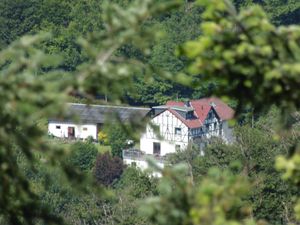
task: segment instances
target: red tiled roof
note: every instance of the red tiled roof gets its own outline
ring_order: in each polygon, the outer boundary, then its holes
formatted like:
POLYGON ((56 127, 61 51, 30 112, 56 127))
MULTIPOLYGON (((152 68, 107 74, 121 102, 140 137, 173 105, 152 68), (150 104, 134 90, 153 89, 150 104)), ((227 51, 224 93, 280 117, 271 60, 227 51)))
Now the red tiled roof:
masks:
POLYGON ((169 101, 166 103, 166 106, 175 106, 184 107, 185 106, 184 102, 169 101))
MULTIPOLYGON (((195 118, 191 119, 186 119, 184 118, 178 113, 174 109, 168 108, 168 110, 184 123, 184 124, 190 128, 194 128, 201 127, 207 116, 212 106, 221 120, 228 120, 233 118, 234 114, 234 110, 231 108, 226 104, 219 99, 214 97, 209 97, 211 98, 204 98, 197 100, 192 100, 189 102, 190 106, 194 109, 194 114, 195 118)), ((170 106, 170 107, 174 106, 185 107, 185 102, 168 101, 165 106, 170 106)))
POLYGON ((183 118, 180 114, 176 112, 176 110, 169 108, 168 111, 169 111, 174 115, 182 122, 188 127, 190 128, 194 128, 201 127, 202 125, 202 124, 199 119, 195 118, 196 119, 187 119, 183 118))

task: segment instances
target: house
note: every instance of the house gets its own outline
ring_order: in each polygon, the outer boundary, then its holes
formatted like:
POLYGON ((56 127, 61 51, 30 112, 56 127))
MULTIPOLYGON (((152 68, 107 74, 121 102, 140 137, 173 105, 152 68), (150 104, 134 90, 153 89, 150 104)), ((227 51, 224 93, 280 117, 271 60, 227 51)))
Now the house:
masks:
POLYGON ((220 137, 227 143, 232 141, 232 132, 228 124, 228 120, 232 119, 234 115, 234 110, 217 98, 212 97, 210 98, 205 98, 184 102, 169 101, 165 105, 157 106, 152 108, 152 119, 145 132, 140 139, 140 150, 147 155, 163 156, 169 153, 174 153, 178 150, 183 150, 187 147, 189 143, 194 143, 200 146, 205 144, 208 139, 212 137, 220 137))
POLYGON ((80 139, 85 139, 91 137, 95 140, 97 140, 99 131, 103 128, 104 123, 114 118, 118 118, 121 122, 127 122, 134 118, 135 119, 141 119, 146 116, 150 112, 150 108, 131 107, 121 106, 99 105, 91 105, 72 103, 67 104, 68 110, 67 116, 63 118, 54 118, 48 120, 48 133, 53 136, 61 138, 80 139))

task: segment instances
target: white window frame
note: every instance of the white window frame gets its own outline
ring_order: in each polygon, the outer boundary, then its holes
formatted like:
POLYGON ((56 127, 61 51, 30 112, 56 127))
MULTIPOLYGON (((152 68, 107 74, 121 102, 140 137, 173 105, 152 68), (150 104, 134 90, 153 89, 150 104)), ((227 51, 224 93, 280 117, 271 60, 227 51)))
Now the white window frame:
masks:
POLYGON ((181 135, 182 133, 182 128, 178 127, 175 127, 174 130, 175 135, 181 135))

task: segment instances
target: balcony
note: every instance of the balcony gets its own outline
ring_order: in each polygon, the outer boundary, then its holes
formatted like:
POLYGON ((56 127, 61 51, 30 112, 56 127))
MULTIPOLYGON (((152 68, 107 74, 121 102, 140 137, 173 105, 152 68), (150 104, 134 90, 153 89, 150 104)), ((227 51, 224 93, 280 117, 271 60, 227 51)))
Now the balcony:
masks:
POLYGON ((156 162, 164 164, 166 160, 166 157, 164 156, 148 154, 146 154, 143 152, 137 149, 127 149, 122 151, 123 160, 127 160, 142 161, 147 161, 147 159, 154 159, 156 162))

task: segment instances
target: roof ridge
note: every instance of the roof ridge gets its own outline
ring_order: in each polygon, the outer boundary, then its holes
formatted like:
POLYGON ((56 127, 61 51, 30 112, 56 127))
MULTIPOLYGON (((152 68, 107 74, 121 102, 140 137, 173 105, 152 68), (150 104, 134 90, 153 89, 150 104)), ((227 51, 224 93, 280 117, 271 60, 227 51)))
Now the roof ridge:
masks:
POLYGON ((190 103, 193 109, 194 109, 194 113, 195 113, 198 120, 200 121, 201 125, 203 125, 202 121, 200 119, 199 114, 198 116, 197 112, 192 104, 191 100, 190 103))
POLYGON ((70 102, 66 104, 71 105, 75 105, 90 106, 99 107, 114 108, 118 108, 133 109, 149 110, 152 108, 141 107, 125 106, 109 105, 100 105, 92 104, 76 103, 72 103, 70 102))

